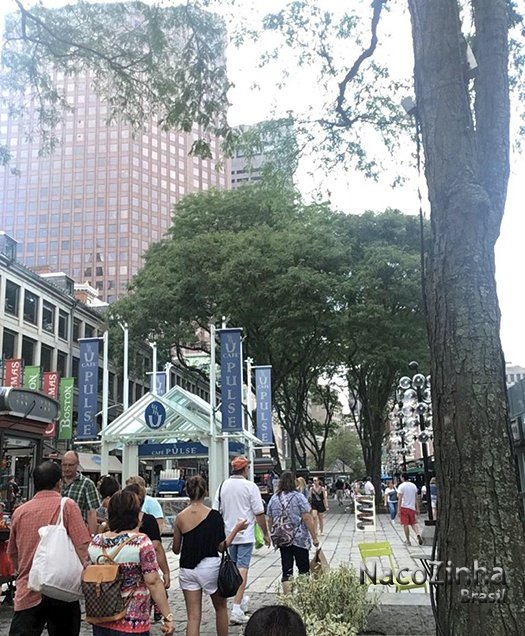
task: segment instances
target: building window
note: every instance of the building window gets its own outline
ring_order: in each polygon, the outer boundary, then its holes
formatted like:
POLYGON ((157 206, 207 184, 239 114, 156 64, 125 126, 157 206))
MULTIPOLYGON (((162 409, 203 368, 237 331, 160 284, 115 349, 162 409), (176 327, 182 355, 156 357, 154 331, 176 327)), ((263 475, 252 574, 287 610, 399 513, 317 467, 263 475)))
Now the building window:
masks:
POLYGON ((43 303, 42 324, 42 328, 46 331, 54 334, 55 330, 55 306, 45 300, 43 303))
POLYGON ((51 371, 53 364, 53 350, 52 348, 42 344, 41 347, 41 352, 40 365, 43 371, 51 371))
POLYGON ((37 324, 38 305, 39 297, 31 292, 26 290, 24 297, 24 303, 23 314, 24 320, 33 324, 37 324))
POLYGON ((68 337, 68 318, 69 320, 68 314, 62 311, 59 311, 58 326, 58 336, 66 341, 68 337))
POLYGON ((9 329, 3 329, 3 342, 2 355, 4 359, 11 359, 16 357, 17 334, 8 330, 9 329))
POLYGON ((72 376, 76 378, 78 378, 79 370, 79 358, 74 357, 73 359, 72 376))
POLYGON ((22 337, 22 358, 26 366, 34 364, 35 350, 36 341, 26 337, 22 337))
POLYGON ((18 317, 19 305, 20 291, 20 287, 11 281, 7 280, 6 282, 5 301, 5 312, 18 317))
POLYGON ((68 357, 66 353, 59 351, 57 353, 57 370, 59 373, 61 378, 68 376, 68 357))
POLYGON ((95 333, 95 328, 91 326, 86 323, 84 329, 84 337, 86 338, 90 338, 94 337, 95 333))
POLYGON ((73 322, 73 340, 74 342, 78 342, 81 332, 81 323, 79 320, 75 319, 73 322))

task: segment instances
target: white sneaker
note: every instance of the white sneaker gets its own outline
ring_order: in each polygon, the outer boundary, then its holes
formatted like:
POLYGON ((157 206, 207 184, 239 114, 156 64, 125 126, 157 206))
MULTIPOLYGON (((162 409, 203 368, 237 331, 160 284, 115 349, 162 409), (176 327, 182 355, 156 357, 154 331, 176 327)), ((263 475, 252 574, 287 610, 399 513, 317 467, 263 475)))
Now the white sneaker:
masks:
POLYGON ((234 610, 232 609, 230 616, 230 622, 234 624, 243 624, 247 623, 249 619, 247 615, 241 610, 234 610))
POLYGON ((243 596, 240 606, 241 610, 245 613, 248 612, 249 606, 250 597, 248 596, 243 596))

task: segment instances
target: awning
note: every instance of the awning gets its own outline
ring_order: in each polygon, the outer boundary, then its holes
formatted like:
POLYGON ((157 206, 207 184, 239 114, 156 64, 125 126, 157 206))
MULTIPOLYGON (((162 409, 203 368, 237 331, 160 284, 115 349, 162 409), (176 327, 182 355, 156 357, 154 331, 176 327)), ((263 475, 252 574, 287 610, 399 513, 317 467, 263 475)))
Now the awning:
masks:
POLYGON ((409 468, 407 469, 407 473, 412 476, 422 474, 424 474, 424 468, 422 467, 412 467, 414 468, 409 468))
MULTIPOLYGON (((97 454, 83 453, 78 453, 80 462, 80 467, 82 472, 91 473, 100 473, 101 460, 101 456, 97 454)), ((122 465, 120 461, 117 457, 110 455, 109 458, 109 473, 122 473, 122 465)))
MULTIPOLYGON (((147 393, 120 415, 104 429, 100 433, 101 440, 106 443, 141 444, 147 442, 158 444, 191 441, 198 441, 210 435, 210 404, 198 396, 187 391, 176 385, 163 396, 147 393), (146 424, 145 417, 146 408, 153 402, 160 402, 165 409, 166 417, 164 424, 160 428, 153 429, 146 424)), ((251 444, 258 447, 267 446, 248 430, 228 434, 228 440, 251 444)), ((221 426, 221 415, 219 411, 215 415, 215 431, 218 436, 222 435, 221 426)))

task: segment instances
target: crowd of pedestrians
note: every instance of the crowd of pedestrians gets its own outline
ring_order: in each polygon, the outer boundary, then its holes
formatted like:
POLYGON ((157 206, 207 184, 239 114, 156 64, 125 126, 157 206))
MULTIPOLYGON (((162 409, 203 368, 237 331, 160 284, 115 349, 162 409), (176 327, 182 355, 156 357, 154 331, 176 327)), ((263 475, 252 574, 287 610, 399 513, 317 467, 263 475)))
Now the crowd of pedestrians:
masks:
MULTIPOLYGON (((106 475, 97 484, 80 474, 78 453, 69 451, 63 455, 61 468, 56 462, 45 461, 33 470, 35 496, 13 511, 8 553, 17 572, 14 611, 8 636, 41 636, 46 626, 50 636, 79 636, 81 621, 80 602, 54 599, 30 589, 29 576, 35 552, 40 541, 39 528, 57 523, 63 497, 67 497, 63 515, 63 523, 79 560, 85 566, 98 563, 101 555, 114 554, 122 576, 121 593, 125 609, 117 619, 93 625, 93 636, 121 636, 125 633, 148 636, 152 620, 160 621, 163 635, 171 636, 175 629, 175 619, 168 604, 167 591, 171 584, 170 571, 161 538, 163 515, 159 502, 148 496, 143 478, 138 476, 128 479, 123 491, 115 478, 106 475)), ((266 509, 257 485, 250 480, 248 459, 241 456, 231 461, 231 476, 224 480, 215 494, 212 509, 205 505, 207 486, 203 476, 188 477, 186 488, 190 503, 175 519, 172 551, 180 556, 179 585, 184 597, 187 614, 186 636, 200 636, 203 593, 209 595, 215 610, 217 636, 227 636, 229 623, 245 625, 245 636, 306 636, 303 620, 292 610, 281 606, 268 606, 248 615, 250 598, 245 594, 257 532, 262 543, 280 550, 283 592, 289 593, 289 580, 296 567, 298 574, 308 574, 310 570, 309 549, 319 546, 319 538, 324 532, 324 515, 329 511, 329 490, 318 476, 308 482, 287 470, 273 481, 273 494, 266 509), (228 551, 242 578, 228 617, 227 599, 218 594, 218 576, 223 551, 228 551)), ((418 490, 405 473, 397 485, 390 479, 382 489, 382 497, 393 524, 398 518, 403 528, 407 545, 411 543, 410 530, 421 545, 422 541, 416 517, 419 512, 418 490)), ((344 505, 344 500, 359 495, 376 495, 371 477, 351 483, 341 479, 331 485, 338 505, 344 505)), ((437 512, 437 491, 434 477, 430 482, 430 496, 435 516, 437 512)))

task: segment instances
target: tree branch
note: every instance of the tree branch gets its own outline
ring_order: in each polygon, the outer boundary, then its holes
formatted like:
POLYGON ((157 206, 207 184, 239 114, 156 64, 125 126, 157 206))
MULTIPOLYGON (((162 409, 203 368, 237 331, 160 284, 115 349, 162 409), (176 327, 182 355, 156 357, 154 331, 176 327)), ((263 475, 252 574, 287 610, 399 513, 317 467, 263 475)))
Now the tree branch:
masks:
POLYGON ((368 58, 372 56, 375 51, 378 42, 377 33, 377 29, 382 9, 388 0, 373 0, 372 4, 373 14, 371 24, 371 41, 369 47, 363 51, 358 57, 351 68, 347 73, 344 79, 339 84, 339 94, 336 103, 336 113, 340 116, 342 121, 346 127, 351 127, 358 120, 349 118, 344 108, 345 94, 347 86, 356 76, 360 69, 363 62, 368 58))

